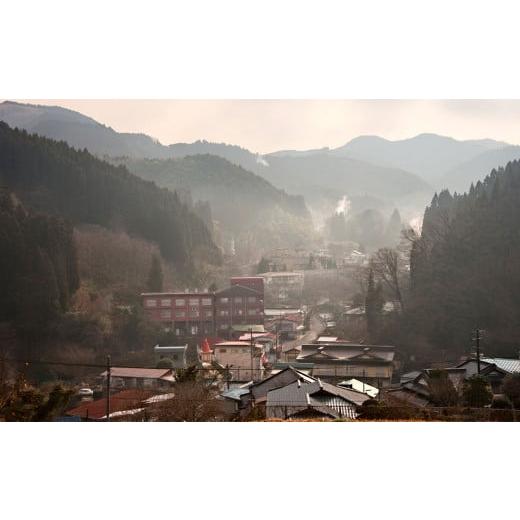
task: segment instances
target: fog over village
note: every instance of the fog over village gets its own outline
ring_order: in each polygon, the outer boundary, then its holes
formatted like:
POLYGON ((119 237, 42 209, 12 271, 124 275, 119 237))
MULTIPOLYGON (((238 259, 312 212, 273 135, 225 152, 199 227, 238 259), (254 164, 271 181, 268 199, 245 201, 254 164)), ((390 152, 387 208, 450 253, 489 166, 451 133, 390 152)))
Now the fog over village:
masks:
POLYGON ((520 111, 520 102, 302 101, 4 101, 0 105, 0 421, 436 421, 516 421, 520 400, 520 234, 520 149, 507 114, 520 111))

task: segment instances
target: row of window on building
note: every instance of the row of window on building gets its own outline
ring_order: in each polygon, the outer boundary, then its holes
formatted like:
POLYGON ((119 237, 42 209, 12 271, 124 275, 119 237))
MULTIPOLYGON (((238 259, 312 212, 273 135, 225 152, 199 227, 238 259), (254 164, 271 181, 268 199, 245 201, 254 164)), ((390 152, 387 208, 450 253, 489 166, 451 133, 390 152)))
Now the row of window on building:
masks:
MULTIPOLYGON (((184 318, 188 317, 191 318, 200 318, 202 317, 211 319, 213 316, 213 310, 206 310, 202 313, 197 310, 191 310, 187 313, 186 311, 182 310, 177 310, 172 313, 172 310, 164 309, 166 310, 161 310, 160 315, 161 319, 184 318)), ((225 309, 220 309, 217 314, 220 316, 230 316, 231 314, 229 310, 225 309)), ((252 316, 257 316, 260 312, 256 309, 248 309, 247 315, 252 316)), ((232 315, 239 316, 245 315, 243 309, 235 309, 232 315)))
MULTIPOLYGON (((188 298, 190 299, 182 298, 174 298, 174 306, 179 307, 184 307, 187 305, 191 307, 207 306, 211 306, 213 302, 211 298, 188 298)), ((245 302, 255 304, 258 302, 257 297, 253 296, 246 297, 236 297, 232 298, 224 297, 218 298, 218 304, 227 304, 231 303, 231 299, 235 304, 241 304, 245 302)), ((161 299, 148 298, 146 301, 146 307, 153 308, 158 306, 163 307, 172 307, 172 298, 159 298, 161 299)))

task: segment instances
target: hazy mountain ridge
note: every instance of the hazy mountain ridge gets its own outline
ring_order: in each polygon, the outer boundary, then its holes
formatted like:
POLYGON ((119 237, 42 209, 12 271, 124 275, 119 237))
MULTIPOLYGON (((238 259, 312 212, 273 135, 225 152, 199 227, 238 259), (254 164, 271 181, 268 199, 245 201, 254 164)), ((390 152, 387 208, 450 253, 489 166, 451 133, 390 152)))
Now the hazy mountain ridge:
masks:
POLYGON ((459 164, 467 161, 486 151, 504 147, 508 144, 489 139, 460 141, 449 137, 424 133, 408 139, 392 141, 376 136, 360 136, 341 147, 331 150, 330 154, 339 156, 348 157, 381 165, 402 169, 416 174, 428 182, 435 183, 441 178, 443 174, 459 164))
POLYGON ((158 244, 164 256, 180 269, 192 269, 194 261, 220 261, 220 253, 203 221, 182 204, 176 194, 163 189, 132 174, 124 166, 117 167, 99 159, 84 151, 75 150, 66 144, 35 135, 29 135, 26 131, 10 129, 7 124, 0 122, 0 181, 17 194, 23 202, 34 210, 64 217, 74 224, 93 224, 116 230, 122 230, 158 244))
POLYGON ((482 181, 491 170, 505 165, 509 162, 520 158, 520 146, 515 146, 511 145, 499 149, 486 151, 468 161, 458 165, 444 175, 438 184, 441 188, 445 188, 462 193, 468 191, 472 183, 475 184, 478 180, 482 181))
POLYGON ((216 235, 226 249, 234 241, 236 251, 248 256, 249 252, 244 250, 244 243, 253 240, 257 249, 265 249, 303 242, 312 227, 311 217, 302 196, 290 195, 275 187, 263 178, 221 157, 205 154, 165 160, 119 158, 111 160, 118 164, 123 164, 131 171, 142 178, 153 181, 159 186, 173 190, 189 198, 189 205, 196 201, 194 206, 198 207, 200 202, 209 203, 210 218, 216 219, 216 235))
POLYGON ((90 153, 100 156, 108 155, 114 156, 157 157, 169 157, 168 148, 146 134, 120 133, 78 112, 57 106, 32 105, 6 101, 0 104, 0 120, 4 121, 13 128, 25 129, 29 132, 60 141, 65 141, 71 146, 77 149, 88 149, 90 153))
POLYGON ((117 162, 124 164, 135 174, 145 179, 154 181, 160 186, 175 190, 188 190, 195 200, 209 201, 215 218, 226 223, 230 228, 241 229, 257 220, 265 210, 274 206, 296 217, 311 219, 302 197, 290 195, 275 187, 265 179, 219 156, 205 154, 165 160, 138 159, 117 159, 117 162), (237 220, 237 213, 245 214, 237 220))
POLYGON ((389 208, 400 206, 420 211, 436 189, 447 188, 460 191, 466 189, 492 169, 519 157, 517 147, 490 139, 460 141, 449 137, 432 134, 421 134, 408 139, 392 141, 376 136, 360 136, 335 149, 324 148, 309 150, 283 150, 262 156, 236 145, 203 141, 165 145, 144 134, 119 133, 77 112, 63 108, 6 102, 0 105, 0 118, 9 124, 58 140, 65 140, 69 145, 79 149, 87 149, 98 156, 158 159, 169 159, 208 154, 221 157, 247 171, 261 176, 276 187, 306 198, 309 207, 318 212, 346 194, 350 197, 375 197, 389 208))
POLYGON ((397 205, 410 206, 422 209, 423 205, 432 195, 434 190, 428 183, 411 173, 399 169, 389 168, 345 157, 337 157, 327 153, 320 153, 307 156, 266 156, 270 166, 264 170, 263 176, 276 185, 292 193, 303 195, 309 205, 317 206, 329 203, 331 209, 337 200, 346 194, 349 199, 373 197, 380 199, 391 209, 397 205))

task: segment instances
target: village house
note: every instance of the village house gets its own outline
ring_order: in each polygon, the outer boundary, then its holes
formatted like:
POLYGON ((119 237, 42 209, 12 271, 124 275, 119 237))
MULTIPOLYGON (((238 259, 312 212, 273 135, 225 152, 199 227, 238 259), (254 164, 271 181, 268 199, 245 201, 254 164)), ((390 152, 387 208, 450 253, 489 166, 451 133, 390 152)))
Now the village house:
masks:
MULTIPOLYGON (((128 420, 128 417, 140 415, 144 420, 146 417, 146 410, 150 407, 160 402, 173 398, 173 393, 163 394, 157 394, 156 391, 143 389, 126 389, 110 395, 110 420, 115 420, 119 419, 128 420)), ((70 417, 75 417, 83 421, 107 421, 106 396, 98 399, 89 401, 82 402, 65 412, 65 416, 70 417)))
POLYGON ((309 383, 317 380, 304 372, 296 369, 291 366, 289 366, 281 370, 276 370, 272 372, 270 376, 263 380, 255 383, 250 387, 250 391, 252 399, 256 405, 262 403, 265 405, 267 394, 270 390, 283 387, 296 381, 300 381, 309 383))
POLYGON ((220 394, 218 397, 221 402, 221 407, 222 411, 226 416, 242 418, 246 417, 250 410, 250 382, 248 384, 228 389, 220 394))
POLYGON ((280 360, 290 363, 296 361, 301 352, 301 345, 296 344, 295 342, 291 341, 292 342, 285 343, 281 345, 280 360))
MULTIPOLYGON (((431 405, 429 379, 432 370, 441 370, 446 373, 458 394, 462 392, 464 381, 478 374, 478 365, 476 357, 471 357, 454 366, 446 366, 442 368, 428 369, 420 371, 415 371, 402 375, 399 387, 388 391, 388 397, 393 400, 399 400, 417 406, 426 406, 431 405)), ((497 395, 501 394, 502 382, 507 375, 520 372, 520 360, 516 359, 481 357, 480 362, 480 375, 487 380, 493 393, 497 395)))
POLYGON ((390 389, 385 392, 385 400, 394 403, 405 403, 412 406, 421 407, 432 405, 431 395, 430 380, 432 372, 444 372, 447 378, 451 383, 456 392, 461 393, 466 376, 466 372, 464 368, 450 367, 452 368, 434 369, 428 369, 404 375, 402 379, 399 387, 390 389))
MULTIPOLYGON (((497 394, 501 393, 502 382, 507 375, 520 372, 520 359, 506 358, 502 358, 480 357, 480 374, 489 382, 493 392, 497 394)), ((477 359, 472 357, 457 365, 457 368, 464 369, 466 379, 478 373, 478 366, 477 359)))
POLYGON ((395 347, 388 346, 365 345, 342 343, 317 343, 302 345, 302 350, 296 359, 297 363, 313 363, 312 376, 334 381, 340 381, 346 377, 359 379, 379 388, 390 386, 393 374, 395 357, 395 347))
POLYGON ((253 380, 260 380, 263 375, 263 364, 266 359, 261 345, 255 343, 240 341, 227 341, 218 343, 213 346, 213 357, 214 361, 224 368, 228 368, 230 372, 232 381, 241 381, 245 382, 253 380))
MULTIPOLYGON (((110 372, 110 379, 112 388, 129 389, 129 388, 138 389, 167 389, 171 387, 175 380, 172 368, 138 368, 116 367, 111 367, 110 372)), ((106 385, 107 371, 105 371, 100 375, 103 381, 103 385, 106 385)))
POLYGON ((357 419, 359 408, 371 397, 360 392, 350 389, 338 387, 318 379, 311 382, 296 381, 283 387, 271 390, 267 393, 266 408, 266 418, 292 419, 301 418, 357 419))
POLYGON ((155 345, 154 350, 155 360, 156 364, 165 359, 169 360, 172 364, 172 368, 177 369, 185 369, 187 366, 187 359, 186 357, 188 345, 174 346, 163 346, 155 345))

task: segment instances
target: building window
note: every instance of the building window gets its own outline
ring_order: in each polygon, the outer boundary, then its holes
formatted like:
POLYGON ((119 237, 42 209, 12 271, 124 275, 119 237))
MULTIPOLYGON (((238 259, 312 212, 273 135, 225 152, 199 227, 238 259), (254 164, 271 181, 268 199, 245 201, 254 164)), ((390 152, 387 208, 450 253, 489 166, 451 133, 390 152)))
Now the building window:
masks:
POLYGON ((185 299, 181 298, 179 298, 175 300, 175 305, 178 306, 185 306, 185 299))
POLYGON ((243 310, 241 309, 235 309, 235 315, 243 316, 241 315, 243 315, 243 310))
POLYGON ((149 299, 147 300, 146 301, 146 307, 156 307, 157 305, 157 301, 154 299, 149 299))
POLYGON ((212 299, 210 298, 202 298, 202 304, 203 306, 207 306, 212 305, 212 299))
POLYGON ((220 327, 221 330, 225 330, 227 329, 227 325, 225 324, 221 324, 220 327))
POLYGON ((161 306, 164 307, 170 307, 171 305, 171 299, 167 298, 168 299, 161 299, 161 306))
POLYGON ((207 317, 211 317, 210 318, 213 316, 213 312, 210 310, 206 310, 205 312, 205 316, 207 317))
POLYGON ((191 334, 193 335, 197 335, 198 333, 198 326, 194 325, 192 325, 190 329, 191 330, 191 334))
POLYGON ((199 299, 197 298, 190 298, 189 301, 189 305, 192 306, 198 306, 199 304, 199 299))
POLYGON ((198 318, 200 315, 198 310, 190 310, 189 316, 194 318, 198 318))
POLYGON ((249 309, 248 311, 248 315, 253 316, 257 314, 257 310, 255 309, 249 309))
POLYGON ((221 353, 225 353, 228 351, 224 348, 220 348, 219 351, 221 353))
POLYGON ((161 319, 171 319, 171 311, 167 310, 161 310, 160 315, 161 319))
POLYGON ((248 303, 256 303, 257 300, 255 296, 249 296, 247 299, 248 303))
POLYGON ((186 315, 185 311, 176 311, 175 313, 175 317, 178 318, 184 318, 186 315))
POLYGON ((223 297, 219 299, 220 301, 220 303, 229 303, 229 298, 225 297, 223 297))
POLYGON ((229 315, 229 311, 227 310, 220 310, 219 313, 220 316, 227 316, 229 315))
POLYGON ((235 297, 234 300, 235 303, 242 303, 242 297, 235 297))

